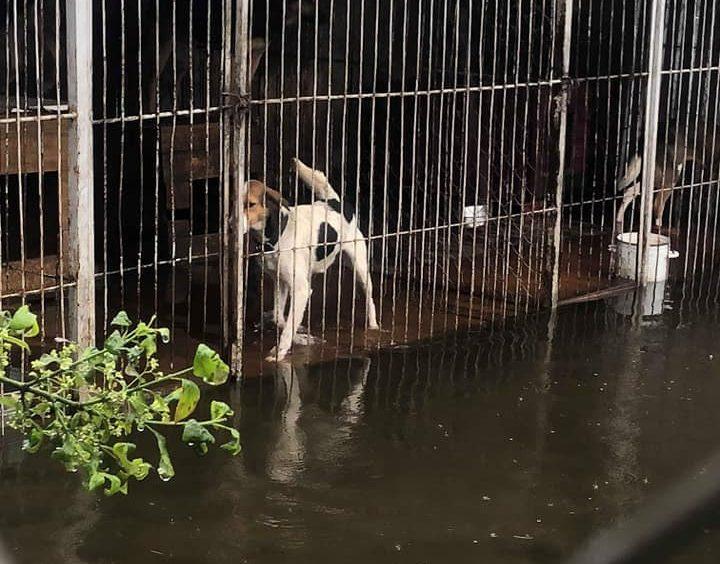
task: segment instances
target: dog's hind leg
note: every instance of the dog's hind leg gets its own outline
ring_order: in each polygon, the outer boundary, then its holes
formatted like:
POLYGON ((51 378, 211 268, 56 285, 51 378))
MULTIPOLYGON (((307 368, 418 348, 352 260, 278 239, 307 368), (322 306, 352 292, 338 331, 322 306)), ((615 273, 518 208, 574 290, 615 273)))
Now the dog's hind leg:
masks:
POLYGON ((660 165, 656 168, 655 179, 655 195, 653 209, 653 213, 656 227, 660 228, 662 225, 663 218, 667 202, 672 196, 674 187, 683 174, 685 163, 681 163, 675 169, 672 162, 666 162, 664 166, 660 165))
POLYGON ((307 308, 310 296, 310 287, 306 278, 302 276, 298 275, 296 279, 295 284, 290 295, 290 312, 280 336, 278 344, 265 359, 271 362, 282 360, 286 357, 290 350, 307 308))
POLYGON ((356 277, 366 296, 366 307, 368 328, 374 330, 379 329, 375 305, 373 297, 373 285, 369 265, 367 247, 362 233, 357 229, 355 239, 357 240, 344 243, 342 249, 349 258, 354 266, 356 277))

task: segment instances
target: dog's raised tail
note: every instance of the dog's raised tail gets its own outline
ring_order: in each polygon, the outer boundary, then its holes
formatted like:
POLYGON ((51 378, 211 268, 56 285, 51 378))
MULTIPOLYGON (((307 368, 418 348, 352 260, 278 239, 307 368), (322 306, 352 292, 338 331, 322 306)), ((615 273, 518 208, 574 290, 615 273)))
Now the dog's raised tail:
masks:
POLYGON ((325 174, 321 171, 310 168, 296 157, 293 162, 299 177, 302 181, 312 189, 317 199, 327 201, 340 200, 339 196, 331 186, 325 174))
POLYGON ((639 178, 642 172, 642 158, 636 154, 630 161, 625 172, 624 176, 618 179, 616 185, 616 190, 621 193, 633 186, 639 178))

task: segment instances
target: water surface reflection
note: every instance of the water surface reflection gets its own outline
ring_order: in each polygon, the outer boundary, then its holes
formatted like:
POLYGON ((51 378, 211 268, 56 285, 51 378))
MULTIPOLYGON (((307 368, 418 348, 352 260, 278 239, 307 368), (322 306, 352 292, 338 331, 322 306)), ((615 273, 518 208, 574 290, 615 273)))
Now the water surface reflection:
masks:
MULTIPOLYGON (((135 486, 127 498, 98 499, 79 490, 75 476, 68 476, 43 456, 23 457, 13 439, 6 440, 0 455, 0 525, 9 548, 19 562, 368 562, 558 562, 593 531, 626 515, 652 493, 690 469, 718 445, 720 374, 716 310, 668 311, 648 324, 600 304, 562 310, 556 319, 543 318, 417 346, 397 348, 312 366, 283 364, 262 379, 210 393, 235 405, 244 451, 237 459, 213 452, 203 461, 174 444, 177 479, 165 485, 151 480, 135 486)), ((701 562, 716 549, 711 539, 688 561, 701 562)))

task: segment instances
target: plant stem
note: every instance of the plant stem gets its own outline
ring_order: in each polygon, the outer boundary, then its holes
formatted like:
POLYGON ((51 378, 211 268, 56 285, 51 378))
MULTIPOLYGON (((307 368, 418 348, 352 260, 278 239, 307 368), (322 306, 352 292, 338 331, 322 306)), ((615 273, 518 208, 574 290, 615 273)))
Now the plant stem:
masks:
MULTIPOLYGON (((144 424, 149 425, 174 426, 178 427, 187 425, 188 421, 148 421, 144 424)), ((217 425, 225 429, 229 429, 231 428, 222 425, 222 423, 226 422, 228 418, 222 417, 224 418, 215 419, 197 423, 201 426, 213 426, 217 425)))
POLYGON ((84 358, 75 361, 65 368, 58 368, 44 375, 27 382, 28 385, 33 385, 41 381, 43 381, 49 378, 57 375, 62 372, 66 372, 76 367, 85 362, 87 362, 99 356, 103 355, 107 352, 104 348, 91 354, 84 358))
POLYGON ((28 383, 19 381, 0 375, 0 382, 11 385, 18 388, 20 391, 29 392, 47 399, 64 404, 71 407, 79 407, 83 405, 79 402, 73 401, 51 393, 35 388, 28 383))
POLYGON ((153 386, 170 380, 175 379, 192 371, 192 368, 187 368, 180 371, 170 374, 164 376, 155 380, 150 381, 127 389, 128 394, 133 392, 142 390, 153 386))
MULTIPOLYGON (((126 388, 126 394, 129 394, 146 389, 155 385, 174 379, 191 371, 192 371, 192 368, 188 368, 178 372, 167 375, 152 381, 151 381, 132 387, 126 388)), ((77 407, 89 407, 105 401, 105 397, 101 397, 89 401, 77 402, 77 407)))
POLYGON ((184 426, 186 422, 184 421, 179 422, 169 421, 146 421, 145 424, 147 426, 157 425, 162 426, 176 426, 174 427, 184 426))

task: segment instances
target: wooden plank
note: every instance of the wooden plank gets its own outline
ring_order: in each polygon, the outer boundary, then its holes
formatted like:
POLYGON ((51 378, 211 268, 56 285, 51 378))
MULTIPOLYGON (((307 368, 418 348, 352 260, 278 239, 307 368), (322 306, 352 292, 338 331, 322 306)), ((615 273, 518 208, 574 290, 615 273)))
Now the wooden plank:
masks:
POLYGON ((166 188, 166 203, 167 209, 171 209, 171 186, 174 192, 175 209, 189 209, 191 205, 191 179, 198 180, 217 178, 221 177, 219 130, 219 122, 211 122, 208 126, 204 123, 176 125, 174 135, 172 126, 168 125, 161 126, 161 149, 163 173, 163 177, 166 188))
POLYGON ((53 286, 59 283, 58 268, 58 257, 55 255, 47 255, 42 262, 39 258, 26 258, 24 265, 24 277, 25 283, 24 288, 22 283, 23 277, 23 270, 21 261, 14 261, 4 264, 2 270, 2 292, 3 296, 19 294, 25 292, 37 292, 43 287, 48 287, 53 286))
POLYGON ((635 282, 618 282, 612 286, 586 294, 565 299, 558 302, 558 307, 601 300, 606 298, 624 294, 634 290, 637 286, 635 282))
MULTIPOLYGON (((12 125, 6 131, 0 130, 0 143, 7 144, 9 149, 0 160, 0 174, 6 175, 58 173, 58 188, 61 194, 60 198, 63 235, 63 239, 67 252, 69 207, 67 185, 69 170, 68 147, 68 137, 71 123, 65 119, 40 121, 40 147, 38 147, 38 122, 23 122, 20 127, 20 163, 18 167, 18 138, 16 125, 12 125)), ((58 256, 47 254, 44 258, 44 284, 41 284, 41 258, 26 258, 24 270, 21 261, 13 261, 2 265, 2 295, 39 291, 42 286, 51 286, 59 283, 58 270, 58 256), (25 284, 23 288, 22 279, 23 269, 25 276, 25 284)))
MULTIPOLYGON (((228 305, 234 316, 234 328, 231 349, 230 364, 231 370, 235 377, 241 377, 243 356, 242 350, 244 338, 245 249, 243 244, 244 224, 243 209, 248 169, 246 155, 248 119, 248 114, 237 107, 233 117, 233 134, 232 145, 233 149, 232 168, 233 183, 229 205, 224 211, 224 227, 226 232, 230 234, 232 248, 228 249, 232 274, 232 299, 228 305)), ((240 97, 248 95, 248 55, 250 24, 249 2, 240 2, 236 11, 235 54, 233 61, 233 87, 231 91, 237 92, 240 97)))
MULTIPOLYGON (((8 150, 3 152, 2 158, 0 158, 0 174, 14 175, 21 173, 55 172, 59 171, 59 163, 64 160, 58 158, 58 128, 60 128, 60 142, 62 151, 66 152, 69 126, 68 120, 62 120, 41 121, 41 145, 42 159, 40 159, 37 143, 38 122, 23 122, 20 127, 20 166, 18 166, 18 139, 16 125, 9 126, 7 131, 0 127, 0 143, 4 148, 7 144, 8 150)), ((63 169, 66 170, 66 161, 63 165, 63 169)))
POLYGON ((76 284, 69 293, 69 335, 82 346, 91 346, 95 340, 95 287, 93 158, 92 93, 92 48, 93 8, 92 3, 82 0, 68 0, 66 8, 67 37, 68 97, 68 106, 77 116, 72 122, 68 140, 69 174, 67 187, 69 212, 67 216, 68 234, 67 246, 68 270, 76 284))

